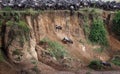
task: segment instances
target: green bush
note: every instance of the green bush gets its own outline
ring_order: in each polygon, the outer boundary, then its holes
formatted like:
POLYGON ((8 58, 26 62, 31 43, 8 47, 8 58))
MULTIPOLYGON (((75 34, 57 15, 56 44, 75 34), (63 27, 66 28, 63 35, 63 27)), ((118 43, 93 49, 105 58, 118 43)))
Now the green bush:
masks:
POLYGON ((7 11, 11 11, 12 9, 11 8, 7 6, 8 7, 4 7, 3 10, 7 11))
POLYGON ((19 49, 15 49, 12 54, 13 55, 20 55, 20 50, 19 49))
POLYGON ((26 23, 27 22, 25 22, 21 20, 18 22, 17 23, 18 29, 16 33, 18 34, 20 41, 21 46, 25 45, 24 44, 24 42, 29 41, 30 37, 30 33, 29 35, 30 30, 26 23))
POLYGON ((11 27, 17 26, 19 30, 15 31, 19 33, 17 34, 23 34, 21 35, 25 34, 24 35, 27 34, 28 34, 29 30, 30 30, 26 23, 27 22, 25 22, 21 20, 18 21, 18 22, 10 20, 6 22, 7 27, 8 26, 13 26, 11 27))
POLYGON ((120 66, 120 56, 118 56, 114 57, 114 59, 112 61, 113 64, 120 66))
POLYGON ((30 9, 26 9, 25 12, 26 14, 31 15, 35 15, 36 13, 31 7, 30 9))
POLYGON ((106 29, 105 29, 103 21, 99 19, 96 20, 94 20, 92 24, 90 33, 89 38, 89 40, 93 43, 95 43, 106 46, 107 44, 108 46, 108 42, 106 34, 107 35, 106 29))
POLYGON ((4 57, 2 52, 0 48, 0 62, 3 62, 4 61, 4 57))
POLYGON ((15 21, 19 21, 21 17, 22 16, 20 12, 12 12, 10 13, 14 16, 11 16, 15 19, 17 20, 15 21))
POLYGON ((33 68, 30 69, 35 72, 37 72, 34 74, 41 74, 39 69, 38 68, 36 64, 33 68))
POLYGON ((58 59, 67 55, 67 52, 65 48, 63 47, 65 46, 63 46, 57 42, 56 41, 52 41, 47 38, 46 38, 41 41, 39 42, 46 42, 48 44, 48 48, 47 49, 50 53, 51 55, 57 59, 58 59))
POLYGON ((93 60, 93 62, 92 60, 88 66, 89 68, 97 70, 101 70, 103 67, 103 65, 102 65, 100 60, 93 60))
POLYGON ((100 47, 99 48, 95 48, 94 51, 96 51, 98 53, 102 53, 104 49, 105 48, 100 47))
POLYGON ((0 20, 0 28, 2 25, 2 20, 0 20))
POLYGON ((27 25, 24 21, 19 21, 18 24, 19 29, 20 28, 25 32, 29 32, 29 29, 27 25))
POLYGON ((86 71, 86 74, 90 74, 92 73, 88 71, 87 73, 86 71))
POLYGON ((10 13, 6 11, 7 12, 1 12, 1 14, 0 14, 2 19, 7 20, 11 19, 10 14, 10 13))
POLYGON ((6 24, 7 26, 11 26, 14 25, 14 22, 10 20, 11 21, 7 21, 6 24))
POLYGON ((86 37, 88 40, 88 37, 90 33, 90 26, 88 21, 89 21, 88 17, 86 15, 84 18, 84 22, 83 29, 86 37))
POLYGON ((17 36, 17 39, 18 37, 21 45, 22 46, 23 46, 25 41, 29 41, 30 37, 29 32, 30 30, 26 23, 27 22, 22 21, 24 20, 19 20, 18 22, 11 20, 10 20, 6 22, 6 25, 10 27, 11 28, 9 32, 10 35, 14 40, 17 36))
POLYGON ((112 31, 118 36, 120 36, 120 11, 116 13, 114 19, 113 20, 112 31))
POLYGON ((40 43, 43 43, 51 41, 47 38, 42 38, 44 39, 40 40, 40 43))

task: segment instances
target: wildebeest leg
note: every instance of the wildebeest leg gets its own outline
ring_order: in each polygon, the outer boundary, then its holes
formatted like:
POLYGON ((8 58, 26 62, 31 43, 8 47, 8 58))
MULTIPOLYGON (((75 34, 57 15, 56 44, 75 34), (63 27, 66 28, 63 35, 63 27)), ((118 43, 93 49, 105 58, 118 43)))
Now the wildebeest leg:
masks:
POLYGON ((70 10, 70 15, 71 17, 74 13, 74 11, 72 10, 70 10))

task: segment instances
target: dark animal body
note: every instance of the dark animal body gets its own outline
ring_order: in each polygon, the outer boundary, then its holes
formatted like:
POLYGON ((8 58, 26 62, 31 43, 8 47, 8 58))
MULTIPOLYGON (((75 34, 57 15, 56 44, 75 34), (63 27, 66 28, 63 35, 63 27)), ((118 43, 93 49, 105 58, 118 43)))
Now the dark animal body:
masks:
POLYGON ((107 67, 111 67, 111 64, 107 62, 101 62, 102 65, 107 67))
POLYGON ((120 2, 112 1, 108 1, 106 2, 102 0, 0 0, 0 4, 1 8, 8 7, 10 7, 14 9, 21 9, 32 8, 38 10, 38 9, 43 10, 53 9, 54 10, 66 10, 66 9, 71 11, 75 10, 79 10, 80 8, 87 7, 92 7, 108 10, 119 10, 120 8, 120 2))
POLYGON ((62 30, 62 27, 57 25, 55 26, 56 30, 62 30))
POLYGON ((63 43, 68 44, 66 43, 73 44, 73 41, 70 39, 66 37, 65 36, 62 40, 63 43))

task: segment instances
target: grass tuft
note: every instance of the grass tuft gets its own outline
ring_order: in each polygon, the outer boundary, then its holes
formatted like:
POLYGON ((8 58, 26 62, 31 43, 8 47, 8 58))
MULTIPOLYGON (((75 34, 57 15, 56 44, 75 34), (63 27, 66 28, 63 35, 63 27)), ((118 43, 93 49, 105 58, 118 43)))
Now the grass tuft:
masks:
POLYGON ((0 62, 3 62, 5 60, 1 49, 0 50, 0 62))
POLYGON ((112 63, 116 65, 120 66, 120 56, 115 56, 113 60, 112 58, 112 63))
POLYGON ((99 70, 103 69, 103 65, 102 65, 100 60, 92 60, 88 66, 88 67, 92 69, 99 70))
POLYGON ((58 59, 67 55, 67 52, 65 48, 63 47, 65 46, 63 46, 59 43, 55 41, 52 41, 47 38, 45 38, 39 42, 46 42, 48 44, 48 48, 47 49, 50 53, 51 55, 57 59, 58 59))

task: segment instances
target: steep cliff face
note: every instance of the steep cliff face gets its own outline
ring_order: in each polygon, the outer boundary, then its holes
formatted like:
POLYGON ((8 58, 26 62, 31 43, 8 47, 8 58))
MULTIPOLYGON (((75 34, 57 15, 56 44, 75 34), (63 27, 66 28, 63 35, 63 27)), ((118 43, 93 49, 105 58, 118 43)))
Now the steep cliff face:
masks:
MULTIPOLYGON (((93 46, 87 42, 84 32, 84 24, 87 23, 91 24, 92 21, 91 16, 88 12, 88 14, 86 13, 87 18, 87 22, 84 15, 85 14, 79 13, 75 13, 74 15, 70 16, 70 13, 66 12, 47 12, 43 14, 39 14, 39 15, 35 17, 29 16, 26 17, 26 21, 27 21, 31 28, 34 32, 33 31, 36 41, 36 43, 39 43, 39 41, 46 37, 50 38, 52 40, 56 41, 60 43, 64 46, 66 47, 70 54, 78 59, 82 59, 84 62, 92 59, 96 57, 97 58, 101 57, 100 56, 100 55, 99 56, 97 52, 97 54, 92 51, 92 49, 94 49, 100 46, 93 46), (64 44, 63 45, 62 40, 65 37, 67 37, 73 40, 73 44, 64 44), (54 27, 57 25, 62 27, 62 30, 58 30, 54 27), (80 42, 81 40, 81 44, 80 42)), ((107 54, 103 53, 101 56, 105 56, 104 58, 108 59, 108 58, 107 54)), ((95 16, 93 15, 92 15, 93 17, 95 16)))
MULTIPOLYGON (((5 33, 0 39, 2 38, 2 43, 0 43, 1 46, 4 45, 3 50, 7 51, 8 52, 4 52, 8 55, 8 57, 12 64, 14 64, 16 68, 18 68, 17 72, 20 73, 33 73, 31 74, 38 73, 42 73, 44 74, 49 73, 53 74, 53 72, 56 73, 56 70, 73 70, 75 71, 81 68, 84 68, 89 62, 90 61, 94 59, 99 59, 105 61, 109 60, 110 58, 110 54, 105 49, 105 51, 100 53, 95 51, 94 49, 97 49, 101 47, 98 45, 94 45, 90 44, 86 38, 86 36, 84 30, 84 25, 87 24, 91 25, 91 21, 92 22, 94 17, 96 17, 95 15, 87 12, 86 11, 82 12, 77 12, 72 15, 69 12, 65 11, 45 11, 47 12, 38 13, 34 15, 23 15, 19 18, 22 19, 27 24, 27 28, 29 28, 29 31, 24 30, 22 29, 26 29, 23 25, 21 29, 20 27, 15 25, 10 26, 6 26, 5 27, 4 31, 3 28, 1 31, 5 33), (42 46, 48 47, 44 45, 40 45, 40 41, 44 39, 44 38, 48 38, 52 41, 55 41, 64 46, 66 50, 69 54, 67 57, 60 58, 60 60, 56 60, 59 59, 50 55, 49 50, 47 50, 42 46), (66 44, 62 42, 62 41, 64 37, 66 37, 70 38, 73 42, 73 44, 69 44, 69 43, 66 44), (62 27, 62 29, 56 29, 56 25, 62 27), (72 60, 69 60, 69 58, 72 58, 72 60), (60 62, 61 60, 62 62, 62 63, 60 62)), ((112 17, 108 17, 108 14, 105 14, 105 11, 103 15, 103 13, 99 14, 100 17, 105 20, 106 24, 110 24, 108 23, 110 22, 112 17)), ((115 40, 112 38, 113 41, 112 41, 111 40, 111 36, 107 38, 110 39, 110 41, 111 47, 115 47, 119 49, 119 41, 115 40), (113 46, 116 44, 113 43, 112 42, 115 41, 115 43, 118 42, 118 44, 117 46, 113 46)), ((11 19, 8 18, 5 22, 4 20, 4 25, 6 25, 9 20, 13 19, 14 18, 10 17, 11 19)), ((106 28, 110 29, 107 25, 106 28)))

